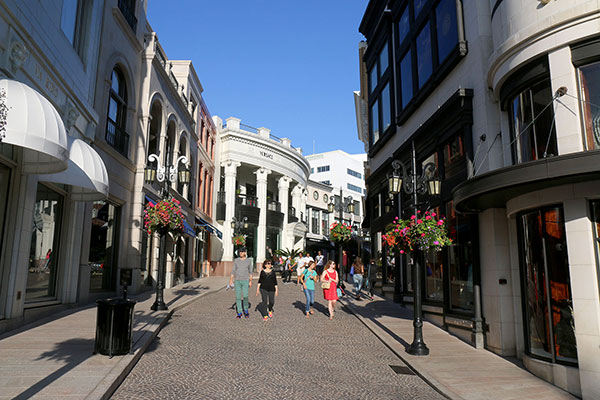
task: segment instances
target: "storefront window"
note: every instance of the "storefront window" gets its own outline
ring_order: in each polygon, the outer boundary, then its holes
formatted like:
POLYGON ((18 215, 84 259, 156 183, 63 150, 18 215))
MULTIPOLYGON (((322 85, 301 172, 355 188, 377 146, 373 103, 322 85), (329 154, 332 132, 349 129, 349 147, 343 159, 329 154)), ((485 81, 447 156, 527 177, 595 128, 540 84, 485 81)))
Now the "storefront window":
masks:
POLYGON ((88 263, 90 267, 90 292, 112 291, 115 290, 118 248, 118 237, 120 209, 112 204, 104 201, 98 201, 93 203, 92 216, 92 225, 90 243, 89 259, 88 263))
POLYGON ((586 66, 580 67, 578 70, 579 85, 582 113, 584 119, 583 124, 586 148, 588 150, 592 150, 600 148, 600 107, 596 105, 600 104, 600 61, 586 66))
POLYGON ((329 235, 329 214, 326 212, 322 212, 321 215, 322 220, 321 221, 321 231, 323 235, 329 235))
POLYGON ((265 257, 273 260, 273 257, 276 250, 280 248, 280 242, 281 230, 277 228, 267 227, 266 247, 265 257))
POLYGON ((63 197, 44 185, 38 184, 33 220, 33 224, 25 299, 25 303, 49 300, 56 298, 56 292, 60 230, 63 202, 63 197))
POLYGON ((553 98, 549 80, 535 85, 517 95, 512 101, 510 107, 511 128, 513 152, 516 163, 529 162, 553 155, 557 155, 557 147, 553 108, 551 103, 553 98))
POLYGON ((577 349, 575 337, 570 277, 563 212, 562 207, 549 207, 522 214, 519 219, 521 263, 523 273, 525 306, 524 317, 525 321, 528 351, 533 355, 553 361, 577 362, 577 349))
POLYGON ((436 252, 432 250, 425 251, 425 299, 432 301, 437 301, 441 302, 444 298, 443 293, 443 275, 444 271, 443 252, 436 252))
POLYGON ((319 217, 319 211, 314 209, 310 211, 312 215, 311 223, 312 233, 315 234, 320 234, 319 217))
POLYGON ((452 243, 448 248, 449 290, 450 304, 450 308, 454 310, 469 311, 474 311, 473 284, 473 236, 471 226, 471 222, 469 216, 462 214, 456 214, 452 201, 446 204, 446 225, 448 229, 448 235, 452 239, 452 243))

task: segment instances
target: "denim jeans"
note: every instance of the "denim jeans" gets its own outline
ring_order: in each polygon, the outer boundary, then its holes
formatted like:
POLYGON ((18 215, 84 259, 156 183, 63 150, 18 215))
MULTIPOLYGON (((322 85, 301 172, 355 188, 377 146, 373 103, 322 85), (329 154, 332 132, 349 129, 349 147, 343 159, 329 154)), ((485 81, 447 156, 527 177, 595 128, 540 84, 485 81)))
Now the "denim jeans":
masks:
POLYGON ((362 286, 363 280, 363 275, 361 274, 354 274, 353 276, 355 289, 356 295, 358 295, 362 286))
POLYGON ((242 297, 243 299, 243 311, 247 311, 249 306, 248 294, 249 284, 249 280, 235 280, 234 285, 236 296, 237 313, 242 313, 242 297))
POLYGON ((304 289, 304 293, 306 297, 306 304, 305 311, 307 314, 310 310, 310 308, 314 303, 314 296, 315 290, 313 289, 304 289))

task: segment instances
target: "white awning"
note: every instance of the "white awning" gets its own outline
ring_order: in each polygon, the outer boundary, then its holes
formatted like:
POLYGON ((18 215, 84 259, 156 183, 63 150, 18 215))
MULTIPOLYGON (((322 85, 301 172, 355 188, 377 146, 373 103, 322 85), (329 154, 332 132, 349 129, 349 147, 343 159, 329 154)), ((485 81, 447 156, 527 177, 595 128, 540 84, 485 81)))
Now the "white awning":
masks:
POLYGON ((104 163, 99 154, 83 140, 69 137, 69 157, 67 170, 56 174, 42 175, 38 178, 42 181, 72 185, 71 195, 71 199, 78 201, 92 201, 105 199, 108 195, 109 191, 109 181, 107 171, 104 163))
POLYGON ((6 106, 6 123, 4 135, 0 142, 23 147, 23 157, 22 172, 39 174, 54 173, 67 169, 68 150, 67 135, 62 119, 54 107, 45 97, 27 85, 17 81, 8 79, 0 79, 0 93, 4 96, 3 101, 6 106))

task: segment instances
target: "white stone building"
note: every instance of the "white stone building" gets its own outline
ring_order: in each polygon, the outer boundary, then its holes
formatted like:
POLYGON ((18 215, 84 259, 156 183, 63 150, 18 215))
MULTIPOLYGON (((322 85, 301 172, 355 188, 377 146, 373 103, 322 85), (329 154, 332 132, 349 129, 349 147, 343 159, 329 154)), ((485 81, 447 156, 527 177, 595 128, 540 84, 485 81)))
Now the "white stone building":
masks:
POLYGON ((0 333, 70 306, 79 301, 81 290, 79 283, 87 268, 86 238, 81 236, 81 227, 91 220, 91 201, 105 198, 109 190, 108 175, 95 136, 100 117, 94 106, 99 50, 96 45, 100 40, 104 7, 102 1, 72 2, 0 1, 0 103, 6 106, 6 125, 0 139, 0 333))
MULTIPOLYGON (((502 355, 517 356, 535 374, 584 399, 600 399, 600 321, 598 223, 600 184, 597 165, 599 99, 598 94, 600 51, 598 29, 600 10, 597 1, 542 1, 498 0, 470 2, 443 0, 432 2, 370 1, 360 27, 369 47, 361 46, 362 81, 360 98, 366 103, 368 132, 359 132, 359 136, 368 138, 370 174, 367 180, 370 230, 376 243, 386 225, 402 210, 408 196, 389 196, 386 179, 391 170, 391 161, 397 158, 409 166, 414 145, 419 173, 426 162, 434 162, 442 182, 442 196, 427 199, 429 206, 445 216, 454 244, 436 255, 428 254, 420 261, 424 278, 424 315, 457 336, 502 355)), ((396 277, 403 301, 413 301, 411 269, 402 267, 396 277)), ((358 100, 359 129, 364 129, 363 113, 358 100)))
POLYGON ((309 173, 309 165, 300 148, 294 148, 289 139, 273 136, 268 128, 253 128, 247 125, 241 124, 241 120, 233 117, 227 118, 225 125, 220 117, 214 117, 220 139, 217 146, 218 162, 221 167, 216 207, 217 228, 223 231, 222 255, 213 259, 219 261, 214 274, 227 275, 231 270, 234 254, 233 236, 239 234, 246 235, 246 245, 249 255, 260 267, 268 253, 280 248, 304 248, 307 229, 305 212, 308 193, 306 189, 309 173), (232 221, 239 221, 243 225, 234 230, 231 225, 232 221))

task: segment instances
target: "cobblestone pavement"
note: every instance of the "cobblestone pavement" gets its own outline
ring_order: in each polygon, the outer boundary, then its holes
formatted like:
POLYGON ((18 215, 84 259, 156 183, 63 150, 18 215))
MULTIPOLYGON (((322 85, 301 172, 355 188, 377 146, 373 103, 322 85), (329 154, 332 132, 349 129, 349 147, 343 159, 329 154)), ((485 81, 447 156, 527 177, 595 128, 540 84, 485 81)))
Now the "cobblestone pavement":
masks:
POLYGON ((333 320, 328 320, 326 304, 321 290, 316 289, 316 313, 309 318, 304 317, 304 295, 296 284, 282 285, 280 281, 280 293, 275 302, 274 319, 264 322, 258 310, 259 298, 255 296, 255 285, 250 290, 250 319, 237 320, 232 305, 235 301, 234 291, 221 291, 210 295, 177 312, 114 394, 113 399, 372 399, 444 399, 417 375, 396 374, 390 365, 404 366, 401 360, 382 343, 348 310, 338 309, 333 320))

